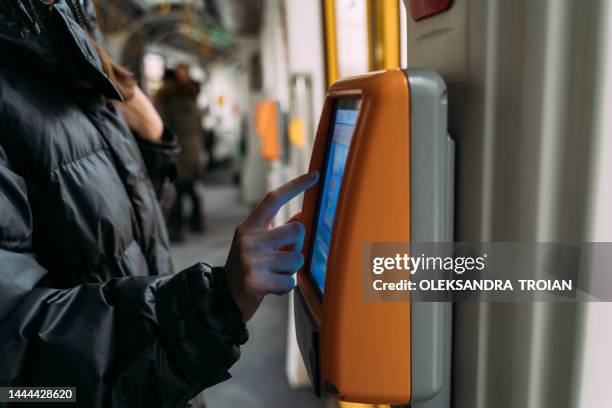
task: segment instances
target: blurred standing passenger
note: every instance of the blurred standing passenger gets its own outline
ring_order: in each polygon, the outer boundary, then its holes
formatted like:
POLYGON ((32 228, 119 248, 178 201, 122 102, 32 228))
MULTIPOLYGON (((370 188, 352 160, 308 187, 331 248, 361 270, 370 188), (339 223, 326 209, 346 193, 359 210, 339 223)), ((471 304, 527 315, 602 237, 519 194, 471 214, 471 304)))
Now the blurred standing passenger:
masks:
POLYGON ((200 91, 200 85, 189 76, 189 67, 185 65, 179 65, 173 70, 167 70, 164 76, 164 83, 155 98, 158 110, 166 125, 176 133, 181 150, 178 160, 177 198, 170 217, 169 226, 171 241, 183 241, 185 236, 183 198, 186 197, 191 200, 192 210, 189 219, 190 230, 201 233, 204 229, 204 217, 202 211, 202 203, 195 187, 195 183, 200 177, 200 159, 203 148, 201 118, 201 114, 197 106, 197 97, 200 91))
POLYGON ((213 170, 216 165, 216 160, 214 154, 215 147, 216 143, 216 137, 213 123, 215 119, 214 118, 209 109, 207 109, 205 113, 204 128, 203 140, 204 148, 206 152, 207 156, 207 170, 213 170))

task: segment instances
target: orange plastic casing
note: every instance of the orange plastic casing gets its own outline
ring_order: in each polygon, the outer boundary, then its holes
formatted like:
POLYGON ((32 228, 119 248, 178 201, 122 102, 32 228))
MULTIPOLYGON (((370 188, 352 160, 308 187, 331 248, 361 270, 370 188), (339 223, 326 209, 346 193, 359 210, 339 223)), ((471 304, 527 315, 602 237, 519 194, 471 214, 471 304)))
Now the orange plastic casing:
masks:
MULTIPOLYGON (((362 244, 372 242, 410 242, 410 191, 409 86, 405 74, 399 70, 389 70, 341 80, 335 83, 328 93, 319 125, 309 170, 322 171, 330 132, 330 123, 334 100, 345 97, 359 97, 361 101, 358 118, 345 168, 331 239, 325 281, 325 292, 322 298, 305 270, 298 272, 298 286, 313 320, 320 328, 320 349, 321 385, 329 395, 338 400, 367 403, 405 404, 411 400, 411 357, 410 302, 375 302, 363 300, 361 294, 361 256, 362 244)), ((309 255, 320 185, 306 192, 303 205, 302 219, 307 228, 304 250, 305 258, 309 255)))

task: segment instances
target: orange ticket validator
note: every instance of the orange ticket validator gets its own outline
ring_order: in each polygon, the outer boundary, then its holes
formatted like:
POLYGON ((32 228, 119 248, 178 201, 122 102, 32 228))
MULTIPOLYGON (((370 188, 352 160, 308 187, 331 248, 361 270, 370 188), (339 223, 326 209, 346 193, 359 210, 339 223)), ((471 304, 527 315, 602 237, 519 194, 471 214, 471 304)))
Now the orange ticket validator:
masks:
POLYGON ((270 161, 279 159, 281 154, 280 139, 280 128, 279 109, 278 102, 271 100, 267 100, 258 103, 255 112, 255 126, 256 132, 260 139, 261 145, 261 154, 264 159, 270 161))
MULTIPOLYGON (((445 150, 453 147, 446 133, 446 93, 443 82, 437 74, 427 70, 403 71, 398 69, 377 72, 338 81, 329 90, 320 121, 309 168, 321 173, 319 184, 305 193, 302 218, 307 230, 303 251, 306 266, 298 273, 298 284, 295 296, 295 314, 298 343, 316 393, 323 391, 337 400, 355 402, 399 405, 438 395, 443 388, 447 367, 436 365, 447 358, 436 354, 449 348, 423 345, 447 340, 449 333, 434 325, 450 324, 449 315, 437 313, 445 320, 422 323, 423 315, 419 310, 416 336, 411 302, 366 301, 362 299, 361 280, 362 244, 376 242, 409 242, 414 239, 413 232, 423 238, 422 228, 428 229, 426 220, 416 220, 414 209, 415 184, 413 180, 416 165, 420 165, 423 159, 414 157, 415 148, 420 152, 428 151, 412 141, 415 132, 428 143, 435 138, 445 150), (415 378, 415 361, 425 367, 428 362, 413 358, 415 346, 428 348, 423 353, 435 360, 430 368, 422 367, 430 380, 422 381, 415 378), (434 127, 439 135, 427 135, 434 127), (432 104, 435 109, 423 109, 432 104), (414 120, 421 120, 416 128, 414 120)), ((439 208, 448 213, 448 199, 439 208)), ((452 237, 431 234, 435 238, 452 239, 452 237)))

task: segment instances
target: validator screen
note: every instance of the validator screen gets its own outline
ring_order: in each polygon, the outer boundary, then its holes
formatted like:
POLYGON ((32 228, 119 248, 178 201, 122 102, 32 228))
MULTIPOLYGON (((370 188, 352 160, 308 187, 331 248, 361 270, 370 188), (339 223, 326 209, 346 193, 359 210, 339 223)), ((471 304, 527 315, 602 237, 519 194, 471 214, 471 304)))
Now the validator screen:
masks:
POLYGON ((314 238, 311 248, 310 274, 322 294, 324 293, 325 277, 327 266, 327 262, 332 235, 333 225, 345 167, 359 111, 359 99, 340 99, 335 104, 333 115, 333 122, 331 138, 327 147, 324 169, 325 174, 319 200, 314 238))

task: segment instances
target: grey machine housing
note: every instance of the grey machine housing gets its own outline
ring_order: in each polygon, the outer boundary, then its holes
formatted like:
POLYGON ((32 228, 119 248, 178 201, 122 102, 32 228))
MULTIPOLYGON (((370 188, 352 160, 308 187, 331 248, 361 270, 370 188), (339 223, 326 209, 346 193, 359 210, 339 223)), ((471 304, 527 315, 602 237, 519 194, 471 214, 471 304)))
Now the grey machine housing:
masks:
MULTIPOLYGON (((446 85, 441 76, 432 70, 422 69, 409 69, 405 71, 408 80, 410 92, 410 127, 411 239, 412 243, 453 242, 454 202, 454 163, 455 151, 454 142, 447 133, 447 121, 448 109, 446 85)), ((411 408, 445 408, 450 407, 452 332, 452 302, 412 302, 411 307, 411 330, 412 352, 411 361, 412 377, 411 408)))

